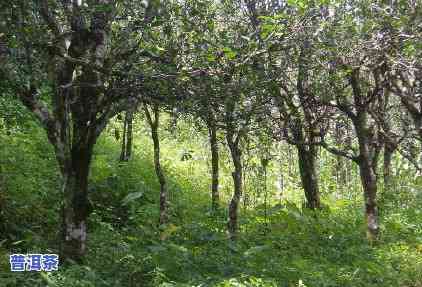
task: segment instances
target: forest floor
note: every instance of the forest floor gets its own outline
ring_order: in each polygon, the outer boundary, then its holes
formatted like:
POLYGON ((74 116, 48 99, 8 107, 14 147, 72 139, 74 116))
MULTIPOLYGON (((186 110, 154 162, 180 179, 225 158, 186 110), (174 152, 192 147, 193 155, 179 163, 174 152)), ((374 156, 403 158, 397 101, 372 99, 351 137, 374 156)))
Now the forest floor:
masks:
POLYGON ((5 227, 9 234, 7 240, 0 241, 0 287, 31 286, 95 287, 116 286, 316 286, 361 286, 422 287, 422 198, 416 193, 409 193, 399 199, 393 198, 381 207, 381 235, 380 241, 369 245, 365 238, 365 231, 360 200, 335 200, 317 214, 304 210, 295 201, 283 200, 281 205, 272 204, 267 210, 262 206, 241 209, 241 233, 237 242, 227 240, 225 205, 216 213, 211 213, 207 185, 206 166, 199 168, 183 163, 173 166, 171 153, 180 148, 174 143, 165 141, 163 150, 170 191, 171 222, 159 230, 156 226, 158 215, 158 186, 152 165, 150 144, 138 142, 135 146, 135 156, 127 163, 118 163, 119 145, 109 136, 102 137, 96 149, 91 176, 90 193, 95 209, 89 220, 88 253, 84 265, 60 266, 59 272, 45 273, 30 272, 10 273, 9 253, 53 253, 57 251, 57 239, 59 235, 59 213, 60 183, 53 156, 42 132, 35 130, 30 135, 18 133, 13 137, 2 136, 6 144, 0 148, 7 156, 8 164, 5 171, 6 205, 3 215, 6 219, 5 227))

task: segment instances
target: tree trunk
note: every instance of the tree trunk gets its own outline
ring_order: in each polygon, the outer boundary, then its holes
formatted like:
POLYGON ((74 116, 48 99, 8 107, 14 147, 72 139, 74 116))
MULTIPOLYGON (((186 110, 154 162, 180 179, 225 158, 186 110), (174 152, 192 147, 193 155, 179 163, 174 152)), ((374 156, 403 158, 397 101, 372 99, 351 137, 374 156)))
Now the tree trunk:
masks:
POLYGON ((384 190, 388 192, 391 188, 391 182, 392 172, 391 168, 394 151, 394 147, 391 147, 387 142, 384 147, 383 162, 383 172, 384 190))
POLYGON ((232 172, 232 176, 234 184, 234 193, 229 205, 229 215, 228 228, 230 239, 234 240, 237 238, 238 228, 238 208, 240 200, 242 193, 242 176, 243 170, 241 160, 241 151, 239 147, 239 138, 234 139, 233 133, 229 132, 227 134, 227 140, 230 150, 232 159, 234 166, 234 171, 232 172))
POLYGON ((217 210, 219 206, 219 156, 217 136, 217 129, 213 118, 210 117, 208 124, 209 136, 210 145, 211 149, 211 153, 212 175, 212 189, 211 187, 212 195, 211 193, 212 199, 212 210, 217 210))
POLYGON ((152 137, 154 145, 154 162, 156 174, 158 178, 160 185, 160 208, 159 225, 164 224, 166 223, 168 219, 167 210, 167 185, 166 181, 160 162, 160 146, 158 132, 157 128, 156 127, 152 129, 152 137))
POLYGON ((376 176, 372 167, 369 162, 365 159, 361 159, 359 165, 360 171, 360 175, 364 191, 365 209, 365 215, 367 226, 367 238, 371 241, 376 240, 378 237, 379 231, 378 214, 376 198, 377 190, 377 181, 376 176))
POLYGON ((76 146, 72 149, 71 158, 71 164, 65 167, 62 172, 63 181, 64 202, 62 208, 62 218, 63 222, 62 229, 63 240, 60 247, 61 258, 66 259, 71 259, 77 262, 81 262, 83 257, 86 252, 86 245, 87 231, 86 227, 88 215, 92 212, 92 207, 88 199, 88 181, 89 171, 93 148, 93 142, 85 146, 76 146))
POLYGON ((261 163, 263 179, 263 183, 264 201, 264 213, 265 225, 267 228, 268 224, 268 196, 267 177, 267 171, 269 160, 268 158, 261 158, 261 163))
POLYGON ((127 126, 126 115, 124 121, 123 125, 123 129, 122 140, 121 149, 120 160, 121 162, 125 161, 126 155, 126 140, 127 130, 127 126))
POLYGON ((122 146, 120 161, 128 161, 131 157, 132 152, 133 132, 133 113, 134 113, 132 109, 128 109, 125 114, 123 133, 122 146))
POLYGON ((377 182, 376 167, 377 159, 375 147, 371 145, 373 134, 373 130, 367 126, 367 116, 365 112, 361 112, 355 120, 355 127, 359 145, 359 157, 358 162, 361 180, 364 192, 365 208, 365 215, 367 227, 367 237, 370 242, 378 238, 379 232, 378 214, 376 197, 377 193, 377 182))
POLYGON ((132 154, 133 138, 133 117, 134 111, 132 110, 128 110, 126 114, 127 120, 127 135, 126 154, 126 160, 128 160, 130 159, 132 154))
MULTIPOLYGON (((320 198, 318 180, 317 169, 316 165, 317 153, 316 149, 314 145, 308 145, 304 144, 305 140, 305 136, 303 130, 303 124, 298 118, 292 123, 291 130, 292 130, 296 148, 297 148, 299 169, 302 186, 304 190, 305 196, 307 202, 305 207, 312 209, 320 209, 320 198)), ((310 138, 310 142, 313 142, 313 138, 309 136, 310 138)))
POLYGON ((352 120, 358 140, 359 148, 359 155, 355 161, 356 161, 359 166, 360 176, 364 193, 365 207, 365 215, 367 227, 367 237, 369 241, 377 240, 379 233, 379 229, 377 203, 376 199, 377 193, 377 175, 376 173, 379 150, 381 146, 379 136, 375 125, 370 123, 369 119, 370 115, 368 101, 366 96, 361 89, 360 70, 356 69, 351 73, 350 81, 353 91, 354 104, 356 109, 356 113, 350 112, 352 120))
MULTIPOLYGON (((72 259, 76 261, 81 261, 86 250, 86 224, 87 218, 92 209, 88 199, 87 189, 90 164, 94 145, 96 140, 110 119, 125 108, 129 101, 138 102, 138 97, 129 96, 124 100, 109 95, 108 80, 109 73, 104 64, 108 62, 111 27, 114 16, 114 1, 108 0, 96 1, 111 8, 101 11, 95 8, 92 12, 79 10, 78 5, 63 5, 64 10, 60 9, 53 13, 50 6, 49 1, 39 1, 39 18, 43 24, 48 25, 51 32, 47 37, 52 44, 48 52, 47 60, 42 65, 42 74, 48 75, 48 84, 51 89, 51 95, 50 100, 44 101, 38 97, 40 87, 33 77, 29 77, 29 86, 16 84, 13 92, 19 97, 22 102, 40 122, 47 134, 48 139, 53 146, 62 177, 64 197, 62 207, 62 239, 60 243, 61 259, 72 259), (59 20, 55 16, 55 12, 72 15, 59 20), (64 38, 62 31, 68 28, 73 31, 64 38)), ((30 43, 26 42, 26 37, 23 42, 27 56, 27 67, 30 75, 32 63, 29 53, 32 52, 30 43)), ((18 79, 7 70, 4 76, 13 83, 18 79)))
POLYGON ((167 210, 168 206, 167 199, 167 184, 165 176, 163 171, 161 167, 160 158, 160 144, 158 131, 159 125, 159 112, 158 105, 154 104, 153 109, 153 118, 147 106, 144 104, 144 109, 146 116, 151 128, 151 134, 153 142, 154 148, 154 162, 155 170, 160 186, 160 204, 159 208, 160 212, 159 217, 159 226, 168 222, 168 217, 167 210))
POLYGON ((298 153, 299 163, 299 168, 302 185, 303 186, 307 203, 306 207, 312 209, 320 209, 320 196, 318 183, 318 179, 316 167, 316 160, 317 154, 314 146, 310 146, 296 145, 298 153))

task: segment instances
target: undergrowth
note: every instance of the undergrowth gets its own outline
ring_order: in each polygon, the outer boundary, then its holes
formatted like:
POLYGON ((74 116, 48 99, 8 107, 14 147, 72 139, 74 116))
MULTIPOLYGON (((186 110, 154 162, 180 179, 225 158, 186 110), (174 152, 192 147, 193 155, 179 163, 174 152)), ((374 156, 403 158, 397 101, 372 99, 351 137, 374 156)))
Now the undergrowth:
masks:
POLYGON ((327 196, 324 210, 316 213, 302 209, 297 201, 285 199, 266 207, 260 205, 255 209, 241 208, 239 241, 229 241, 226 232, 226 210, 224 205, 218 212, 210 212, 207 168, 201 155, 200 147, 195 150, 195 142, 187 149, 197 157, 189 161, 180 161, 180 154, 186 152, 186 142, 165 141, 163 150, 164 166, 169 183, 171 224, 157 228, 159 186, 156 180, 151 155, 151 145, 145 134, 137 139, 134 158, 126 163, 118 163, 119 146, 110 136, 103 136, 97 146, 91 172, 90 198, 96 208, 89 220, 89 250, 84 265, 61 266, 57 273, 11 273, 8 261, 9 253, 56 253, 59 233, 60 180, 54 158, 43 133, 33 127, 27 132, 18 131, 12 136, 0 135, 3 144, 0 148, 7 161, 5 173, 6 198, 2 216, 7 219, 2 227, 7 233, 0 242, 0 287, 31 286, 95 287, 116 286, 342 286, 381 286, 422 287, 422 226, 421 197, 419 193, 406 193, 402 199, 392 193, 382 214, 382 235, 380 241, 372 244, 366 242, 362 211, 362 202, 343 199, 335 200, 327 196))

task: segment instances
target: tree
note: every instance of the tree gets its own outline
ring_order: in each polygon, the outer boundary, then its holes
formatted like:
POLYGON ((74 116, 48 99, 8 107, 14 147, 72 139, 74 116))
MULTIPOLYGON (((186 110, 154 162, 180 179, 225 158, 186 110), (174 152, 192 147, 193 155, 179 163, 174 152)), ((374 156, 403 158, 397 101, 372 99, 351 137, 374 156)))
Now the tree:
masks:
POLYGON ((240 145, 240 140, 245 134, 243 129, 238 129, 236 123, 236 104, 234 101, 233 96, 226 101, 225 112, 225 119, 224 121, 225 125, 226 139, 230 152, 234 168, 232 175, 234 187, 233 195, 230 201, 228 213, 229 214, 228 227, 229 235, 232 240, 236 239, 238 230, 238 215, 239 205, 242 194, 243 167, 241 159, 242 157, 242 153, 240 145))
POLYGON ((337 149, 328 145, 325 141, 322 143, 323 147, 334 154, 346 157, 354 161, 359 166, 360 176, 364 192, 365 206, 365 215, 367 223, 367 233, 368 239, 373 240, 378 237, 379 227, 377 205, 377 169, 378 157, 382 146, 380 135, 380 130, 373 116, 378 112, 379 105, 378 104, 384 88, 384 80, 386 71, 383 62, 370 63, 361 61, 361 67, 352 63, 341 63, 343 72, 340 76, 346 78, 342 81, 331 81, 335 102, 325 102, 331 106, 335 107, 351 120, 358 142, 358 147, 357 154, 352 154, 347 151, 337 149), (349 85, 344 85, 346 79, 349 85), (372 80, 366 80, 371 76, 372 80))
MULTIPOLYGON (((275 16, 265 16, 263 21, 252 21, 259 24, 258 42, 267 53, 261 56, 261 61, 267 61, 265 78, 270 78, 270 83, 267 89, 272 96, 274 105, 278 111, 277 118, 274 119, 279 130, 274 131, 280 141, 280 130, 283 135, 283 139, 296 147, 301 180, 308 208, 315 209, 320 208, 320 197, 317 166, 318 161, 317 146, 319 138, 324 127, 327 110, 319 105, 315 98, 319 91, 319 84, 318 71, 320 67, 311 62, 318 52, 316 47, 319 43, 317 38, 321 15, 310 3, 304 12, 297 11, 288 5, 282 9, 277 6, 277 11, 265 11, 265 15, 277 12, 275 16), (265 43, 261 38, 266 37, 265 43)), ((256 15, 256 8, 249 8, 251 15, 256 15)), ((249 7, 253 7, 251 3, 255 1, 248 1, 249 7)))
POLYGON ((168 206, 167 197, 168 193, 167 186, 167 182, 163 171, 161 166, 160 157, 160 143, 158 130, 159 128, 159 117, 160 113, 158 103, 153 103, 149 109, 148 104, 144 104, 143 108, 146 116, 147 121, 151 129, 151 136, 153 141, 154 151, 154 161, 155 171, 160 185, 159 216, 159 225, 167 224, 168 218, 168 206))
MULTIPOLYGON (((93 208, 88 199, 88 179, 91 160, 95 143, 108 122, 113 116, 139 101, 139 77, 130 73, 133 67, 120 62, 124 55, 127 59, 135 54, 137 42, 126 33, 134 27, 119 21, 131 7, 126 3, 117 9, 118 3, 110 0, 82 1, 52 1, 42 0, 40 1, 19 1, 15 3, 25 11, 24 26, 33 28, 22 29, 19 19, 10 16, 10 31, 6 42, 1 42, 7 47, 7 52, 2 54, 1 79, 8 81, 4 84, 19 97, 22 102, 38 120, 47 133, 49 142, 53 145, 63 182, 62 227, 61 255, 63 259, 69 258, 81 262, 86 251, 87 219, 93 208), (127 42, 124 47, 121 43, 122 38, 127 42), (20 53, 24 57, 16 57, 20 53)), ((13 16, 13 6, 6 11, 13 16)))

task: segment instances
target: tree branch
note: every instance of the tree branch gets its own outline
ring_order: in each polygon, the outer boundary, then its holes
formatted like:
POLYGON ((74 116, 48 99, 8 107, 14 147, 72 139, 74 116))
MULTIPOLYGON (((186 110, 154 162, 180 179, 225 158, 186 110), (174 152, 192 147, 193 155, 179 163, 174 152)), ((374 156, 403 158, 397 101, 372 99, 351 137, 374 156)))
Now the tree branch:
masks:
POLYGON ((335 155, 341 156, 349 159, 357 163, 359 162, 359 157, 355 155, 350 154, 345 151, 337 149, 337 148, 330 146, 324 141, 321 141, 320 145, 329 152, 335 155))

